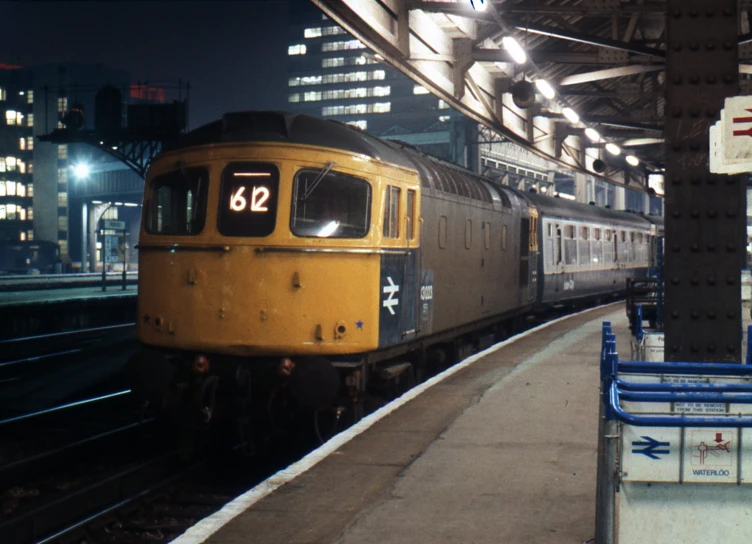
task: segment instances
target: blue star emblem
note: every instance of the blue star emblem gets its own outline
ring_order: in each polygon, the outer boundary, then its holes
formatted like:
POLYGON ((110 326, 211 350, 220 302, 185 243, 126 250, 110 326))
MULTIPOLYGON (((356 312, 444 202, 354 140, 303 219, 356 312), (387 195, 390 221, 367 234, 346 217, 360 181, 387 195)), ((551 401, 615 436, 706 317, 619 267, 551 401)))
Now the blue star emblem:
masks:
POLYGON ((363 330, 364 321, 363 323, 362 320, 360 320, 355 323, 357 327, 359 330, 363 330))

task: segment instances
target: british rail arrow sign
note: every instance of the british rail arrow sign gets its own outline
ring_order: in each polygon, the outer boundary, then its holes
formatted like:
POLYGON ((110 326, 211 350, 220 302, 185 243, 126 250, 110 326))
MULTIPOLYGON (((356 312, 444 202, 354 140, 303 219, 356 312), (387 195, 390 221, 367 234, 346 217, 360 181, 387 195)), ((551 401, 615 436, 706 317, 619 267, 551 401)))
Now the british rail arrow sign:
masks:
POLYGON ((736 97, 726 98, 721 121, 721 127, 722 131, 721 138, 724 160, 752 159, 752 96, 738 96, 736 97))

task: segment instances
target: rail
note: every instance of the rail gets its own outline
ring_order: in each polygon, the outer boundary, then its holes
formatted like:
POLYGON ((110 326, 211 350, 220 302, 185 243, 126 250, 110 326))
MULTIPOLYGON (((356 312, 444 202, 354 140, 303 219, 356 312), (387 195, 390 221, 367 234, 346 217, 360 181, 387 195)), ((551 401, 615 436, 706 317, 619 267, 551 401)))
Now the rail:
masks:
POLYGON ((711 378, 732 378, 739 380, 752 377, 752 365, 716 363, 619 361, 614 335, 609 322, 603 322, 602 345, 600 366, 603 400, 606 420, 615 419, 634 426, 687 427, 752 427, 752 414, 731 413, 721 416, 708 416, 684 413, 663 415, 630 413, 621 404, 621 400, 654 403, 658 402, 752 404, 752 384, 738 381, 722 383, 642 383, 625 381, 619 377, 619 373, 647 374, 669 376, 701 376, 711 378))

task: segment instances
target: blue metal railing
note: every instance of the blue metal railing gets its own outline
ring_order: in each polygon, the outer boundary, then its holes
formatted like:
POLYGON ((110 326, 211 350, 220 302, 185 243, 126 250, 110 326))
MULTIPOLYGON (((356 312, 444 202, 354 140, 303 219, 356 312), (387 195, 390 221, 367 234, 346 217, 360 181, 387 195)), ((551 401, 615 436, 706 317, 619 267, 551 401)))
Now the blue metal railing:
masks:
MULTIPOLYGON (((672 362, 665 363, 630 361, 619 361, 615 339, 610 322, 603 322, 600 372, 604 407, 606 419, 615 419, 636 426, 691 427, 752 427, 752 414, 729 414, 721 416, 710 416, 683 413, 659 415, 629 413, 621 405, 621 400, 641 402, 717 403, 752 404, 752 383, 643 383, 629 382, 619 378, 619 373, 672 375, 676 376, 699 375, 706 377, 726 377, 739 378, 752 377, 752 367, 749 363, 752 350, 748 350, 747 364, 672 362)), ((748 329, 748 342, 752 332, 752 324, 748 329)))

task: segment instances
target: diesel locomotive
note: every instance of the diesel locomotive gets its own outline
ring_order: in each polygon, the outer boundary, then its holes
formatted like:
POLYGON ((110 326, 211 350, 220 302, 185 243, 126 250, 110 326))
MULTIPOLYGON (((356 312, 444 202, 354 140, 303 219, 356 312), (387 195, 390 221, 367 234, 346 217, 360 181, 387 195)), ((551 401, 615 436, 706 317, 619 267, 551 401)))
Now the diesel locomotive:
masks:
POLYGON ((465 355, 487 340, 509 334, 526 315, 554 306, 617 295, 624 292, 626 278, 646 274, 660 220, 511 189, 425 154, 406 144, 379 139, 344 123, 285 112, 234 112, 185 135, 179 145, 158 155, 147 174, 139 248, 138 336, 144 348, 130 363, 135 389, 159 405, 176 408, 186 417, 208 420, 269 412, 283 393, 312 408, 357 403, 369 387, 423 372, 427 364, 465 355))

